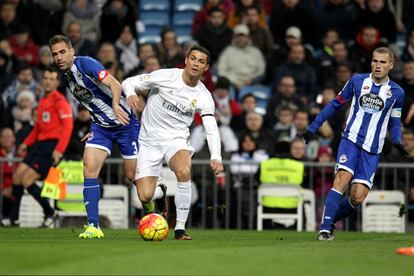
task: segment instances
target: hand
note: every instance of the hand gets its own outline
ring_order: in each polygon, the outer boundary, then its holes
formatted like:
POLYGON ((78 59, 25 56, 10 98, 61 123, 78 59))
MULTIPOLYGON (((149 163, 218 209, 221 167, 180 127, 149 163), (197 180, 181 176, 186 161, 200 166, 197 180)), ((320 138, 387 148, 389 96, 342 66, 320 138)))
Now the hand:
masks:
POLYGON ((17 152, 18 156, 22 156, 25 155, 25 154, 27 150, 27 145, 23 143, 18 147, 18 148, 17 152))
POLYGON ((92 133, 90 132, 86 134, 81 140, 81 142, 83 142, 87 140, 91 137, 92 137, 92 133))
POLYGON ((212 170, 215 175, 216 175, 224 171, 224 168, 222 162, 216 159, 214 159, 210 161, 210 165, 212 170))
POLYGON ((58 152, 60 151, 54 150, 52 154, 52 157, 54 161, 54 165, 57 165, 60 161, 62 158, 62 153, 58 152))
POLYGON ((128 96, 127 97, 127 102, 128 104, 133 110, 138 111, 139 109, 139 99, 137 95, 130 95, 128 96))
POLYGON ((129 122, 129 117, 127 113, 118 105, 113 105, 113 109, 118 120, 122 125, 127 125, 129 122))
POLYGON ((407 152, 402 144, 396 144, 398 143, 392 145, 403 155, 403 156, 408 157, 410 154, 407 152))
POLYGON ((308 130, 307 130, 302 134, 304 135, 302 135, 306 145, 307 144, 308 144, 310 140, 312 140, 315 136, 315 134, 314 134, 308 130))

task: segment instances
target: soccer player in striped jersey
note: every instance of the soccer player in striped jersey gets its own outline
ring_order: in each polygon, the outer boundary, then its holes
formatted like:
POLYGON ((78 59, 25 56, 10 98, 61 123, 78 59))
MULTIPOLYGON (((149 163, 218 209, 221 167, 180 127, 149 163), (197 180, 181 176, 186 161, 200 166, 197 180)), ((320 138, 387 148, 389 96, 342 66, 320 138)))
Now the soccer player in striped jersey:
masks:
POLYGON ((388 48, 382 47, 374 50, 371 63, 371 73, 354 75, 346 84, 342 90, 318 115, 303 135, 306 142, 310 140, 322 124, 344 104, 351 100, 351 107, 337 155, 334 183, 326 198, 318 240, 334 240, 333 232, 335 222, 351 215, 364 200, 372 186, 387 131, 389 129, 392 143, 402 154, 407 155, 401 141, 401 111, 404 100, 404 90, 387 76, 393 67, 393 54, 388 48), (343 194, 347 189, 349 183, 351 184, 349 197, 343 198, 343 194))
POLYGON ((191 202, 191 157, 194 151, 188 141, 190 132, 189 127, 193 121, 195 112, 200 112, 205 130, 211 155, 210 165, 213 172, 217 174, 223 171, 221 152, 221 143, 217 125, 214 115, 215 106, 211 94, 200 80, 201 76, 209 68, 210 54, 206 48, 194 45, 189 51, 185 59, 185 69, 161 69, 148 74, 140 75, 126 79, 122 84, 128 100, 136 95, 135 90, 141 91, 150 90, 148 101, 141 118, 142 126, 139 139, 140 149, 138 154, 137 179, 137 189, 139 197, 148 212, 154 209, 152 199, 154 194, 157 181, 164 159, 175 174, 178 181, 175 201, 177 216, 175 230, 175 240, 189 240, 193 239, 185 233, 185 224, 187 220, 191 202))
MULTIPOLYGON (((97 178, 106 158, 111 154, 113 142, 118 142, 124 163, 124 167, 127 178, 134 180, 136 165, 136 159, 138 151, 138 142, 139 124, 121 89, 120 83, 105 69, 101 63, 91 57, 83 56, 76 56, 70 41, 66 36, 56 35, 50 39, 49 44, 54 62, 65 74, 66 87, 80 103, 88 109, 92 116, 91 131, 86 144, 83 157, 84 169, 84 186, 83 195, 89 223, 85 227, 85 231, 78 236, 82 238, 101 238, 105 235, 99 227, 99 215, 98 204, 100 196, 99 182, 97 178)), ((138 97, 134 96, 128 100, 134 104, 138 103, 138 97)))

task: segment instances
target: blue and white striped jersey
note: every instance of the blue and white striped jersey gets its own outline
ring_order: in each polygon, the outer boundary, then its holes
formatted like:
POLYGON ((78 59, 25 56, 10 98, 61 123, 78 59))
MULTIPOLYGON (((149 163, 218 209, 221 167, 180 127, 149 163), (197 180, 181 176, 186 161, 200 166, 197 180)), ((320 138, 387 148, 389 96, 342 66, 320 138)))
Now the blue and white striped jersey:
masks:
MULTIPOLYGON (((72 93, 76 99, 90 111, 93 122, 102 127, 109 127, 120 126, 121 124, 117 119, 112 108, 112 93, 109 87, 103 84, 102 81, 109 73, 100 62, 90 57, 84 56, 76 56, 70 71, 65 74, 66 84, 67 82, 66 88, 72 93)), ((120 102, 120 105, 130 117, 134 116, 132 111, 126 101, 125 95, 122 91, 120 102)))
POLYGON ((394 82, 390 80, 383 84, 376 84, 372 79, 370 74, 355 74, 347 83, 337 97, 328 104, 318 115, 309 127, 310 132, 315 133, 325 120, 331 116, 335 111, 348 101, 352 99, 350 110, 343 133, 343 137, 351 141, 368 152, 376 154, 381 153, 389 124, 391 140, 393 144, 397 143, 401 144, 401 110, 404 100, 404 92, 402 88, 394 82))

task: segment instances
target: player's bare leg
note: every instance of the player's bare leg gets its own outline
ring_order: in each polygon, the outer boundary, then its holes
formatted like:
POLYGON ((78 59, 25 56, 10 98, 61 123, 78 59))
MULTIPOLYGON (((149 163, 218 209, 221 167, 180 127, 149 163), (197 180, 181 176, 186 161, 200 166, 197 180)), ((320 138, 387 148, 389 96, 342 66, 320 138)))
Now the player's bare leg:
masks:
POLYGON ((136 158, 132 158, 134 159, 124 159, 124 171, 127 178, 129 180, 133 183, 135 182, 136 164, 137 163, 136 158))
POLYGON ((86 147, 84 153, 83 157, 84 169, 84 191, 83 189, 84 201, 88 218, 88 225, 85 226, 85 231, 78 236, 81 238, 101 238, 105 236, 99 227, 99 208, 100 190, 99 183, 97 178, 103 165, 105 160, 108 156, 108 152, 104 151, 104 150, 92 147, 86 147))
POLYGON ((175 229, 175 238, 181 240, 191 240, 192 238, 186 234, 185 229, 185 224, 187 220, 191 203, 191 156, 189 150, 180 150, 172 156, 169 162, 170 169, 175 173, 178 182, 177 187, 177 191, 175 197, 175 201, 177 216, 176 224, 175 229))
POLYGON ((142 203, 144 208, 145 213, 151 213, 156 212, 156 207, 154 201, 152 200, 156 191, 156 186, 158 177, 154 176, 144 176, 146 177, 139 178, 136 182, 136 186, 139 199, 142 203))

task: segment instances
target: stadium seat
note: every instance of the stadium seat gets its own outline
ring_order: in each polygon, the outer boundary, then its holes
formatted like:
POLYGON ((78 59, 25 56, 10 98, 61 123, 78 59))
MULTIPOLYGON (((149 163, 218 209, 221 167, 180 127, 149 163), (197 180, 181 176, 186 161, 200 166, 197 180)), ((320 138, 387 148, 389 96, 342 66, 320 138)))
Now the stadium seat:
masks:
POLYGON ((156 11, 154 10, 160 11, 164 11, 169 12, 170 8, 170 1, 168 0, 140 0, 140 3, 139 8, 141 12, 144 11, 156 11))
POLYGON ((129 206, 128 187, 121 185, 107 185, 109 184, 103 186, 103 197, 99 203, 99 208, 100 214, 107 217, 110 223, 110 228, 121 229, 127 229, 129 226, 129 218, 128 216, 129 206))
POLYGON ((151 44, 159 43, 161 40, 160 33, 163 27, 161 26, 150 26, 145 28, 145 31, 141 32, 138 33, 138 40, 139 44, 146 43, 153 43, 151 44))
POLYGON ((192 27, 190 26, 175 26, 174 29, 175 34, 176 32, 177 42, 181 44, 189 41, 193 40, 191 32, 192 32, 192 27))
MULTIPOLYGON (((44 215, 43 210, 37 201, 29 194, 28 194, 26 190, 25 193, 22 198, 21 201, 20 210, 19 215, 20 227, 24 227, 33 228, 38 227, 42 225, 44 219, 44 215)), ((37 183, 34 185, 37 185, 41 186, 41 183, 37 183)), ((52 200, 49 201, 52 203, 52 200)))
POLYGON ((177 26, 192 26, 195 13, 194 11, 185 11, 181 12, 174 12, 172 19, 172 25, 174 29, 177 26))
POLYGON ((383 232, 387 233, 390 232, 405 233, 405 227, 406 221, 404 217, 398 217, 400 206, 400 204, 405 203, 405 197, 403 192, 399 191, 370 191, 362 205, 362 232, 383 232))
POLYGON ((301 192, 300 187, 296 186, 288 185, 277 185, 264 183, 259 186, 258 191, 257 223, 257 230, 262 232, 263 228, 263 219, 270 219, 275 220, 280 223, 288 223, 292 220, 296 220, 297 224, 297 231, 300 232, 303 230, 302 223, 303 225, 303 201, 301 192), (267 196, 272 196, 280 198, 296 198, 298 202, 295 213, 263 213, 263 198, 267 196))
POLYGON ((242 87, 239 91, 239 95, 238 98, 240 102, 243 97, 243 96, 249 93, 251 93, 259 100, 266 100, 266 101, 271 98, 271 94, 272 92, 270 87, 269 86, 261 85, 248 85, 250 86, 246 86, 242 87))
POLYGON ((168 12, 160 11, 146 11, 140 13, 140 19, 146 28, 150 26, 159 26, 163 27, 164 26, 168 26, 170 22, 170 16, 168 12))
POLYGON ((204 1, 202 0, 175 0, 174 9, 176 11, 197 11, 201 10, 204 1))
POLYGON ((303 198, 304 213, 306 220, 305 227, 306 231, 310 231, 311 232, 315 231, 316 225, 316 206, 315 193, 313 190, 309 189, 303 189, 301 190, 303 198))

